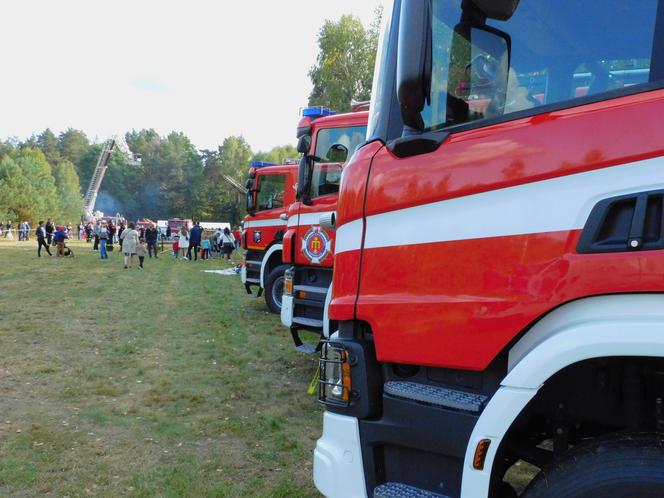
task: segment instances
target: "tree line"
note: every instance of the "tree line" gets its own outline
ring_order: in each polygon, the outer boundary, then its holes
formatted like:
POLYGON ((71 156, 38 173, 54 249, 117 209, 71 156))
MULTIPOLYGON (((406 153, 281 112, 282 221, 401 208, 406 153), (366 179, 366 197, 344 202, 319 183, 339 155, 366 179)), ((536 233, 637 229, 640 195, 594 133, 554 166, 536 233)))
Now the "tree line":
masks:
MULTIPOLYGON (((182 217, 205 220, 226 221, 236 225, 244 215, 244 197, 225 181, 226 175, 243 184, 250 164, 254 159, 278 163, 288 159, 297 159, 298 153, 293 145, 278 146, 267 152, 254 152, 242 136, 228 136, 216 150, 198 150, 184 133, 174 131, 162 137, 153 128, 128 132, 124 137, 132 152, 142 157, 140 165, 130 165, 121 150, 113 151, 94 209, 112 215, 120 213, 129 219, 182 217)), ((53 218, 62 223, 78 223, 83 212, 83 199, 104 144, 91 142, 82 130, 69 129, 57 135, 47 129, 23 141, 12 139, 0 142, 0 221, 28 221, 33 225, 40 219, 53 218)), ((378 8, 370 28, 365 29, 360 20, 352 16, 343 16, 337 21, 326 21, 318 35, 319 55, 309 74, 313 86, 308 105, 325 105, 339 112, 349 111, 352 100, 369 100, 382 10, 378 8)))
MULTIPOLYGON (((298 153, 293 145, 278 146, 269 151, 255 153, 242 136, 228 136, 216 150, 198 150, 185 134, 176 131, 162 137, 153 129, 128 132, 124 137, 133 154, 140 154, 142 159, 139 165, 130 165, 123 153, 116 148, 111 155, 95 208, 109 215, 120 213, 129 219, 183 217, 207 220, 222 220, 237 224, 243 215, 244 198, 224 180, 224 174, 243 184, 249 164, 254 160, 278 162, 297 157, 298 153)), ((83 194, 87 189, 104 144, 91 142, 81 130, 70 129, 57 136, 48 129, 24 141, 10 140, 0 143, 0 220, 28 221, 32 224, 39 220, 51 217, 63 223, 78 223, 83 212, 83 194)))

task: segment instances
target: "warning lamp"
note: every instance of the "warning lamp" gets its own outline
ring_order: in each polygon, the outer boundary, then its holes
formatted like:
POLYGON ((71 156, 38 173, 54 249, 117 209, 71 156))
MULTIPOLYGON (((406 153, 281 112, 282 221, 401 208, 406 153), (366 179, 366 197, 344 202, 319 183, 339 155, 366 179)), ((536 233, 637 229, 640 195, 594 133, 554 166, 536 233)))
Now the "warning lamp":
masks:
POLYGON ((251 163, 251 167, 254 168, 259 168, 272 166, 276 166, 277 164, 269 162, 261 161, 255 161, 251 163))
POLYGON ((490 439, 483 439, 478 442, 475 452, 473 460, 473 468, 476 470, 483 470, 484 468, 485 461, 491 441, 490 439))
POLYGON ((322 117, 330 116, 336 113, 330 109, 326 107, 320 106, 316 106, 314 107, 307 107, 302 109, 301 114, 303 117, 307 117, 312 119, 316 119, 322 117))
POLYGON ((284 276, 284 295, 289 295, 289 296, 293 294, 293 285, 294 273, 292 268, 290 268, 285 271, 284 276))
POLYGON ((350 405, 351 395, 351 369, 348 356, 349 354, 344 345, 338 342, 321 341, 321 354, 319 362, 319 367, 320 377, 318 385, 318 395, 320 403, 346 407, 350 405))

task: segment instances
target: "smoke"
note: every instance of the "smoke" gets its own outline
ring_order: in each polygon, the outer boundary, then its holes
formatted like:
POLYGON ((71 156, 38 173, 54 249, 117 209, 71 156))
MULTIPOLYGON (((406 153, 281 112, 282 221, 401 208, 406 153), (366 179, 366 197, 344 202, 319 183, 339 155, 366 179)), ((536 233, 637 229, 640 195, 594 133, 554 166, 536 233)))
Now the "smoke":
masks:
POLYGON ((124 205, 112 196, 112 195, 105 191, 99 191, 95 206, 95 211, 99 211, 103 212, 107 216, 113 216, 117 213, 127 216, 124 210, 124 205))

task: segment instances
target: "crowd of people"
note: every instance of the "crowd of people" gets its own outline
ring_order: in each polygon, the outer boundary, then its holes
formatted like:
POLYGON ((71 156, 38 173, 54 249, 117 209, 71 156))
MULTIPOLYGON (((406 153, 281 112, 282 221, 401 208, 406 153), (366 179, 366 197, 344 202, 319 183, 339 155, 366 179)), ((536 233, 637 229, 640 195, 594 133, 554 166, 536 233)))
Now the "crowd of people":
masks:
MULTIPOLYGON (((195 222, 190 229, 186 224, 177 233, 161 232, 154 223, 127 223, 123 220, 114 220, 103 219, 86 223, 78 223, 76 238, 92 245, 92 252, 98 252, 100 259, 104 261, 109 259, 109 252, 113 252, 115 245, 119 246, 125 269, 133 268, 134 256, 138 257, 138 268, 143 270, 146 256, 152 258, 159 258, 158 242, 162 240, 162 253, 164 240, 172 241, 171 250, 174 258, 189 261, 205 260, 216 257, 227 259, 230 263, 233 252, 239 250, 240 242, 240 233, 239 228, 232 230, 228 227, 211 231, 204 230, 199 222, 195 222)), ((54 255, 52 247, 58 257, 73 256, 73 252, 65 243, 74 237, 72 225, 56 225, 50 217, 46 222, 40 220, 34 232, 37 242, 37 256, 41 257, 43 249, 50 257, 54 255)), ((0 223, 0 235, 10 239, 14 239, 12 222, 0 223)), ((30 240, 30 227, 28 222, 19 223, 19 241, 30 240)))

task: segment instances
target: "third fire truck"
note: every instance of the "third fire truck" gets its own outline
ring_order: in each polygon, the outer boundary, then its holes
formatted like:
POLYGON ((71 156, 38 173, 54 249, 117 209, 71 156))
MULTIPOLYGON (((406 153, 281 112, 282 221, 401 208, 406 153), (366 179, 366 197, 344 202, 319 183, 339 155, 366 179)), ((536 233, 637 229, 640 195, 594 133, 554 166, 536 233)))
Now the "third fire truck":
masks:
POLYGON ((298 199, 288 210, 288 230, 284 238, 283 261, 290 266, 285 275, 285 290, 281 312, 282 323, 289 328, 297 349, 306 352, 315 352, 315 346, 302 342, 299 333, 303 330, 313 331, 317 335, 316 344, 321 332, 329 328, 329 320, 324 312, 326 303, 330 295, 335 238, 334 229, 331 223, 333 213, 336 209, 339 185, 343 166, 355 149, 366 137, 368 103, 354 103, 350 113, 335 115, 326 108, 308 108, 303 110, 298 129, 298 147, 303 155, 299 168, 298 199))
POLYGON ((279 165, 263 162, 253 162, 249 171, 249 178, 246 183, 247 215, 244 219, 242 237, 242 246, 246 252, 241 274, 241 279, 248 293, 258 297, 265 291, 265 300, 270 311, 274 313, 280 312, 283 289, 284 272, 287 266, 282 263, 282 242, 287 224, 286 210, 295 200, 295 187, 298 167, 296 163, 279 165))
POLYGON ((328 314, 338 325, 321 351, 320 400, 325 404, 324 429, 314 455, 314 479, 319 490, 328 497, 601 498, 664 496, 664 0, 396 0, 389 13, 377 60, 367 140, 344 169, 337 210, 333 290, 328 314))

